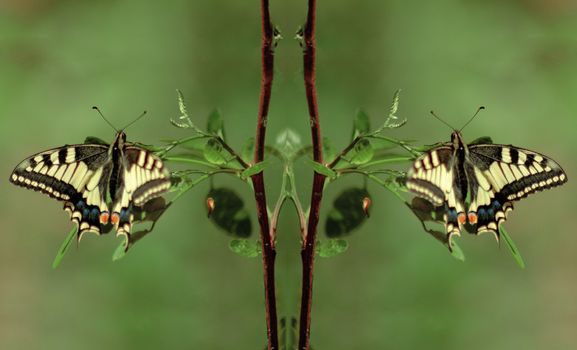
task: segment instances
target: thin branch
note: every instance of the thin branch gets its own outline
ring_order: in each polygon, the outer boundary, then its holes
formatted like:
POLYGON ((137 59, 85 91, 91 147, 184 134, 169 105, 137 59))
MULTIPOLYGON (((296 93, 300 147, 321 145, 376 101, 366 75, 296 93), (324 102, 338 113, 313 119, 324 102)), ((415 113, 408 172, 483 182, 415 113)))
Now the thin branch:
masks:
MULTIPOLYGON (((257 213, 260 229, 260 236, 262 247, 262 251, 265 297, 266 316, 267 328, 268 350, 278 350, 278 328, 276 304, 275 279, 274 269, 276 252, 274 246, 274 242, 270 234, 266 197, 263 171, 251 177, 252 179, 257 209, 257 213)), ((264 161, 266 127, 268 119, 268 110, 270 101, 273 77, 274 60, 273 49, 274 30, 271 23, 268 0, 261 0, 261 20, 262 32, 261 53, 262 57, 261 72, 260 99, 255 143, 254 164, 264 161)))
POLYGON ((345 155, 353 149, 356 145, 362 138, 362 136, 358 136, 353 139, 353 140, 348 146, 343 149, 340 153, 332 162, 327 165, 328 168, 334 168, 345 155))
POLYGON ((246 169, 247 168, 251 166, 245 162, 224 140, 222 137, 218 136, 214 136, 214 139, 235 159, 242 167, 246 169))
MULTIPOLYGON (((299 332, 299 350, 309 350, 310 344, 310 330, 314 260, 318 222, 323 190, 326 176, 315 172, 314 174, 309 217, 307 230, 303 236, 303 247, 301 252, 302 268, 302 287, 299 332)), ((304 49, 303 53, 304 79, 309 112, 314 161, 322 164, 323 160, 322 149, 322 143, 316 89, 316 70, 315 66, 316 50, 315 32, 316 12, 316 0, 308 0, 307 20, 303 30, 304 49)))

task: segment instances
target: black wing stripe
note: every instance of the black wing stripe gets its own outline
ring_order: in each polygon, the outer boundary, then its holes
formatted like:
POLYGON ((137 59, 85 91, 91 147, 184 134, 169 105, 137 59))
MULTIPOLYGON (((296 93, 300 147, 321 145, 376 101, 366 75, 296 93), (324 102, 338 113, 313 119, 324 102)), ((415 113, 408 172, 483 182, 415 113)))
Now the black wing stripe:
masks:
POLYGON ((69 184, 52 177, 48 177, 38 173, 28 173, 17 171, 12 174, 10 181, 16 185, 44 193, 53 198, 60 200, 68 200, 78 192, 69 184))
POLYGON ((517 149, 510 147, 512 148, 508 148, 509 150, 510 157, 511 161, 511 163, 516 164, 518 163, 519 156, 519 152, 517 149))

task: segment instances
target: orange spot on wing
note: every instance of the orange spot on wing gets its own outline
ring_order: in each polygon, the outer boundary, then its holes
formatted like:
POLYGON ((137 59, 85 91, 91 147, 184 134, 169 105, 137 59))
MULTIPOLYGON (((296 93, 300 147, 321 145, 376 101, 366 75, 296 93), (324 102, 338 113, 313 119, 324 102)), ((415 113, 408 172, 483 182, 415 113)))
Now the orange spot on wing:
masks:
POLYGON ((476 224, 477 222, 477 217, 476 213, 472 212, 471 211, 468 215, 468 220, 470 224, 476 224))
POLYGON ((465 213, 459 213, 457 219, 459 224, 464 225, 466 221, 466 217, 465 213))
POLYGON ((109 220, 109 213, 107 212, 102 212, 100 216, 100 223, 103 224, 107 224, 109 220))
POLYGON ((110 220, 113 225, 117 225, 119 222, 119 214, 117 213, 113 213, 111 217, 110 216, 110 220))

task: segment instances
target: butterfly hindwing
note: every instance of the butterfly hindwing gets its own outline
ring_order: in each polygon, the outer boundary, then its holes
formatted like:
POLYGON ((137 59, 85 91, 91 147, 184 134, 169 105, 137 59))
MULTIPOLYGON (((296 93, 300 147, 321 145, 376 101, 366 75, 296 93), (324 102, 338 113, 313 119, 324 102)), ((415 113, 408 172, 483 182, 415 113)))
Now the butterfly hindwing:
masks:
POLYGON ((124 151, 122 178, 122 185, 116 190, 117 194, 113 206, 113 210, 111 218, 112 222, 117 228, 117 235, 123 235, 127 236, 126 244, 128 244, 130 235, 133 218, 132 210, 133 206, 140 207, 152 199, 160 196, 170 188, 170 176, 162 161, 159 157, 144 149, 137 147, 126 147, 124 151))
POLYGON ((444 206, 444 219, 446 231, 449 239, 453 234, 460 235, 460 226, 458 221, 459 215, 463 215, 464 208, 463 193, 460 185, 464 176, 463 170, 459 168, 454 156, 454 150, 450 145, 445 145, 434 148, 417 158, 408 172, 407 177, 407 188, 418 196, 424 198, 436 207, 444 206))
POLYGON ((440 206, 445 202, 447 193, 451 192, 453 180, 453 171, 451 163, 452 149, 448 146, 441 146, 423 154, 415 160, 407 175, 407 185, 408 189, 427 200, 435 206, 440 206))

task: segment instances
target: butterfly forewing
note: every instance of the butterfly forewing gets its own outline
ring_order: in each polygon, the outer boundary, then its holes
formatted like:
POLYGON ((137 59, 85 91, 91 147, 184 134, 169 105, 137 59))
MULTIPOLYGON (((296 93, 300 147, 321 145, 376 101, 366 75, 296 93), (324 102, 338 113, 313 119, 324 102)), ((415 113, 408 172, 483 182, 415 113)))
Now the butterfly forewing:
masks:
POLYGON ((10 181, 16 185, 43 192, 53 198, 66 201, 69 200, 81 190, 91 177, 94 170, 106 161, 106 157, 107 147, 100 145, 72 145, 41 152, 30 157, 21 162, 13 171, 10 181))
POLYGON ((484 145, 475 145, 470 147, 470 160, 487 179, 493 190, 501 195, 508 201, 512 201, 521 199, 532 193, 560 185, 566 182, 566 175, 560 165, 550 158, 536 152, 511 146, 488 144, 484 145))

